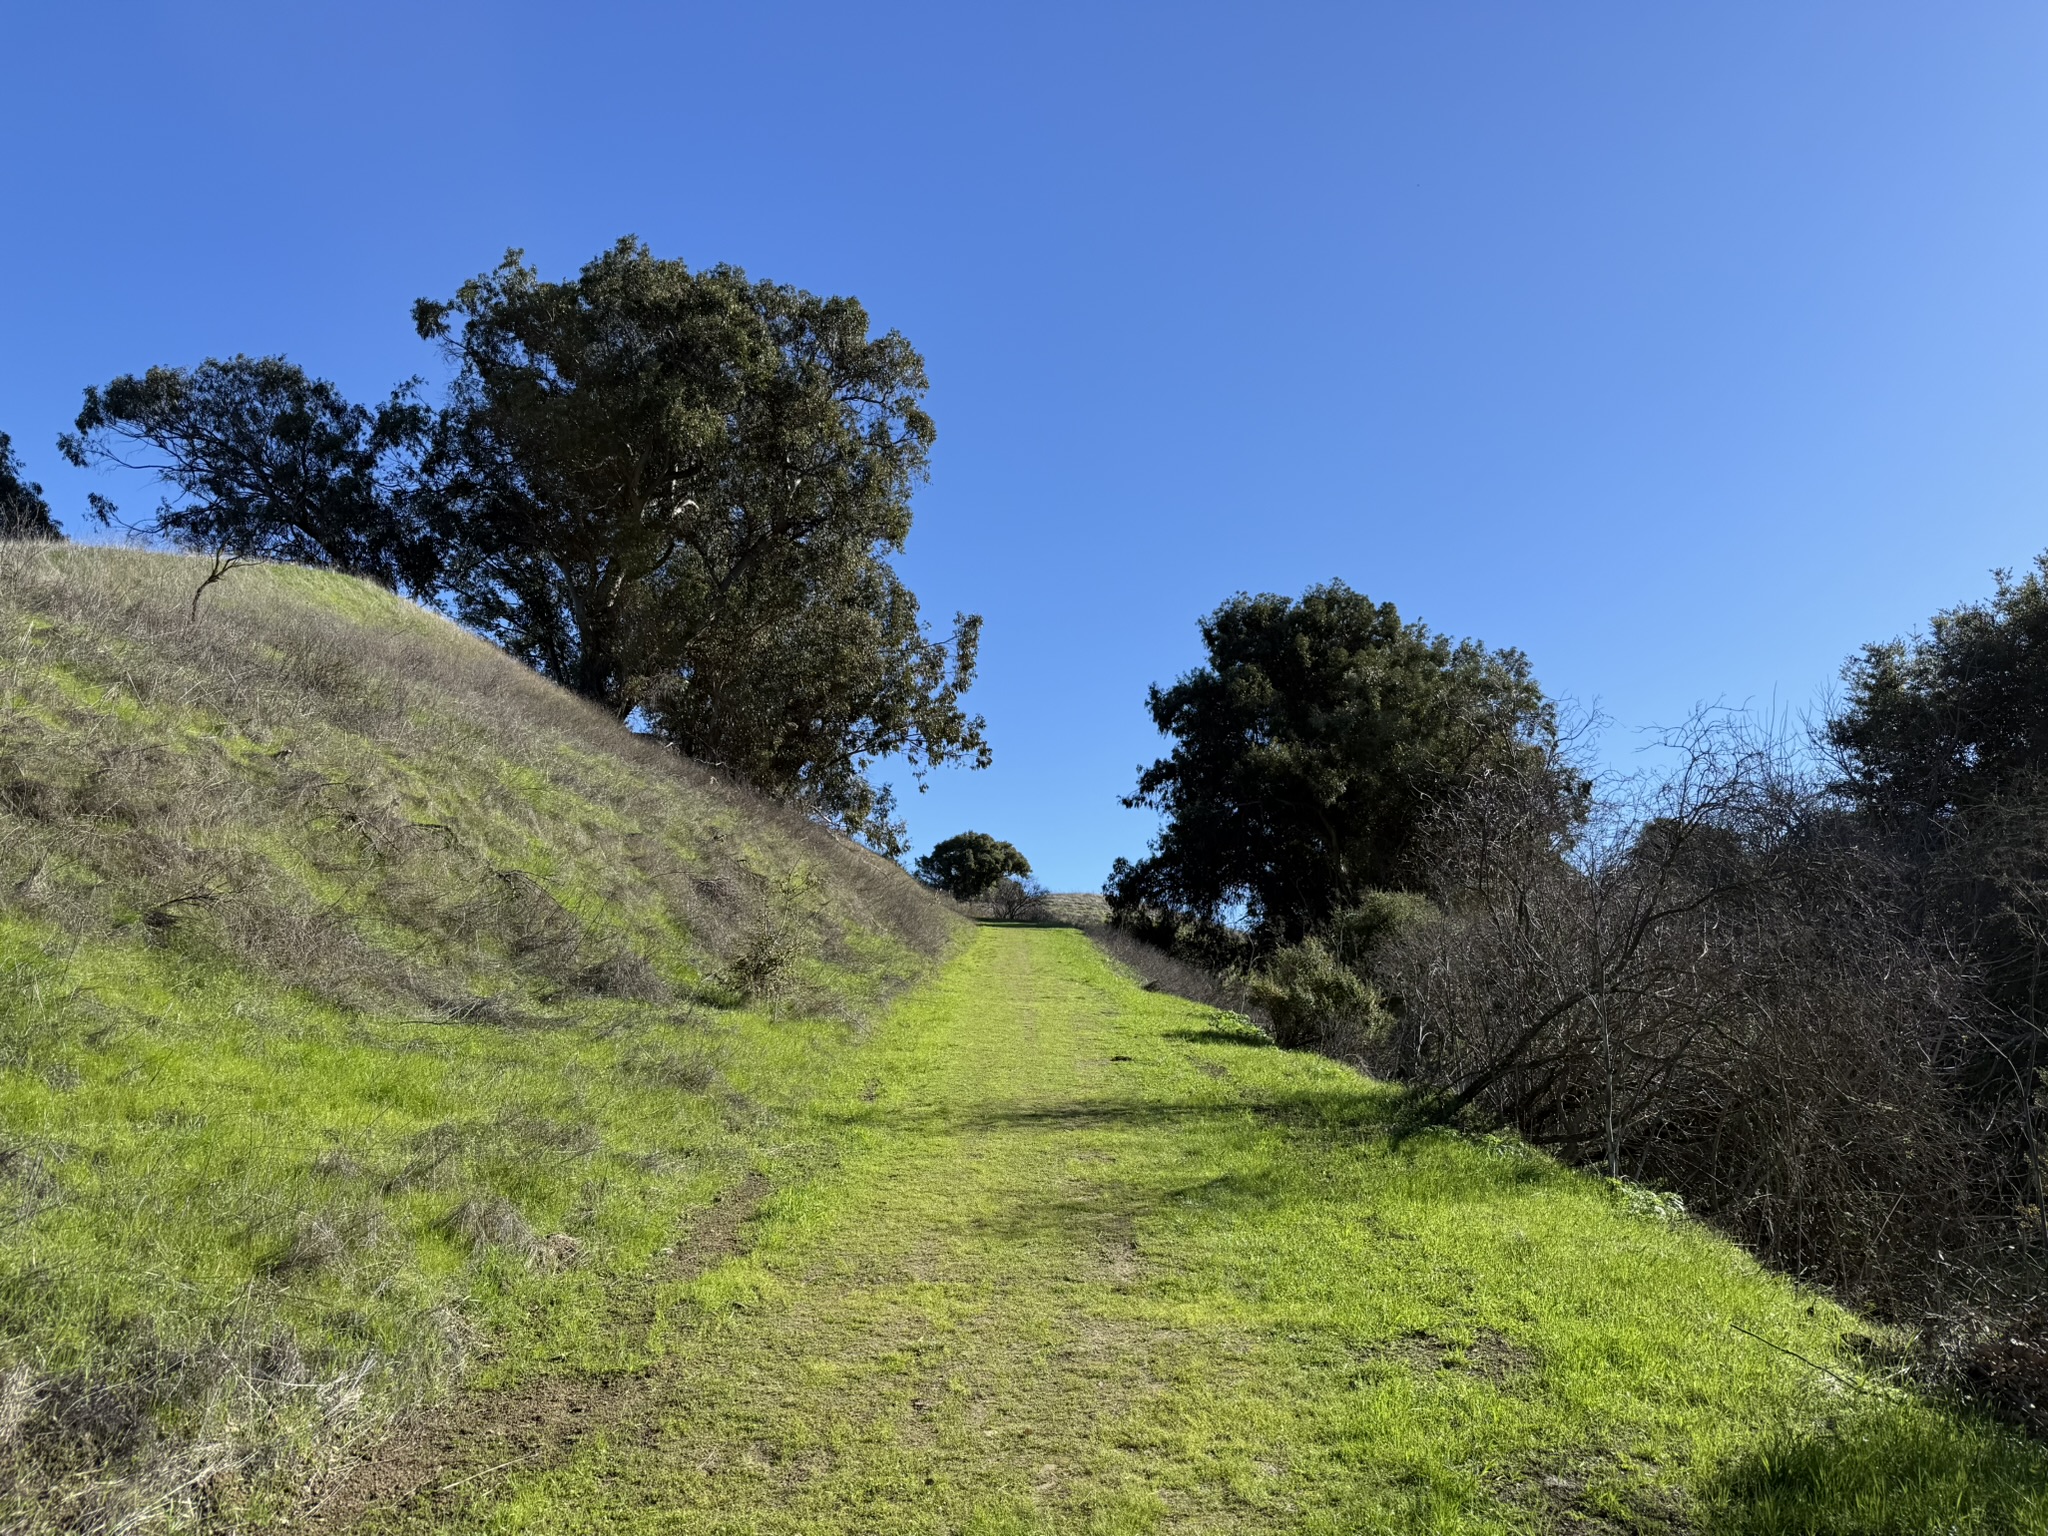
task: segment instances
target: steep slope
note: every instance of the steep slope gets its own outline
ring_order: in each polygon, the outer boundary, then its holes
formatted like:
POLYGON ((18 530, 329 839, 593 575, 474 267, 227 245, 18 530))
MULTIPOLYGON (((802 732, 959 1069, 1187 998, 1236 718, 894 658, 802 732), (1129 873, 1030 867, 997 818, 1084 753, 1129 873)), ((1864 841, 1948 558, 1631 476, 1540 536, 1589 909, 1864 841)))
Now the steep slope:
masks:
POLYGON ((689 1218, 765 1161, 802 1155, 811 1082, 854 1043, 874 1005, 929 967, 959 925, 896 867, 648 744, 441 619, 356 580, 286 567, 236 568, 192 605, 206 562, 128 551, 0 543, 0 1440, 0 1528, 127 1529, 226 1503, 246 1515, 276 1502, 337 1437, 363 1434, 469 1371, 512 1373, 590 1333, 621 1278, 641 1273, 689 1218))

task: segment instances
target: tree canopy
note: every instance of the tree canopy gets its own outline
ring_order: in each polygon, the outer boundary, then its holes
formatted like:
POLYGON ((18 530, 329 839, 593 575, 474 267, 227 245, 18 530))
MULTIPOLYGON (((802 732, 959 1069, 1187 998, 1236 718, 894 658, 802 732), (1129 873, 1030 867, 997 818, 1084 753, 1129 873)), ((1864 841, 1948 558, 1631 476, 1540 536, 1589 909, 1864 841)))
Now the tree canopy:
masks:
MULTIPOLYGON (((433 416, 407 385, 374 410, 348 401, 336 387, 280 357, 237 357, 190 368, 155 367, 88 389, 73 432, 60 439, 61 451, 78 466, 116 466, 150 474, 166 491, 144 529, 183 548, 338 568, 423 595, 433 589, 438 556, 419 519, 415 466, 433 416)), ((104 523, 115 518, 114 504, 96 496, 92 505, 104 523)))
POLYGON ((925 885, 971 901, 985 896, 1007 877, 1028 877, 1032 871, 1028 861, 1015 846, 983 832, 967 831, 939 842, 916 862, 915 874, 925 885))
POLYGON ((1828 736, 1843 769, 1838 786, 1867 813, 1896 828, 1944 820, 1993 796, 2034 787, 2048 758, 2048 554, 2022 577, 2000 572, 1990 601, 1962 605, 1935 616, 1926 635, 1867 646, 1843 669, 1848 692, 1844 706, 1828 723, 1828 736))
POLYGON ((949 632, 931 634, 896 569, 933 437, 923 360, 898 332, 875 335, 859 302, 759 281, 727 265, 694 272, 628 238, 563 282, 545 282, 516 252, 444 301, 419 300, 413 315, 420 336, 441 345, 455 372, 444 408, 428 408, 408 384, 372 410, 281 358, 210 360, 193 369, 155 368, 90 389, 63 450, 76 464, 122 466, 152 475, 166 491, 144 531, 215 556, 280 558, 356 571, 434 602, 539 670, 672 744, 897 855, 904 839, 889 790, 870 777, 879 758, 901 761, 918 781, 939 763, 988 764, 984 722, 961 703, 976 673, 980 618, 957 613, 949 632))
POLYGON ((1554 732, 1554 715, 1520 652, 1454 642, 1333 580, 1294 599, 1272 594, 1234 597, 1200 622, 1209 663, 1148 694, 1153 722, 1175 747, 1143 771, 1127 806, 1156 808, 1165 820, 1148 859, 1119 863, 1106 889, 1115 912, 1160 907, 1212 923, 1238 909, 1267 941, 1295 943, 1372 890, 1404 887, 1411 842, 1432 806, 1491 768, 1532 764, 1554 732))
POLYGON ((61 540, 62 535, 43 496, 41 486, 25 478, 23 465, 12 449, 11 438, 5 433, 0 433, 0 538, 61 540))
POLYGON ((915 598, 888 563, 910 531, 910 491, 924 476, 934 428, 922 404, 924 362, 898 332, 874 337, 859 302, 753 280, 729 265, 696 272, 625 239, 566 282, 544 282, 516 253, 444 302, 421 301, 414 314, 421 336, 440 341, 459 370, 432 464, 448 556, 447 589, 457 614, 548 674, 622 714, 638 709, 656 732, 693 757, 725 767, 897 852, 903 831, 867 771, 876 757, 899 753, 917 775, 938 762, 989 760, 981 722, 959 706, 974 673, 979 620, 960 615, 944 640, 925 633, 915 598))
POLYGON ((2016 1070, 2030 1087, 2048 1055, 2048 866, 2048 554, 2021 577, 2000 571, 1992 597, 1937 614, 1924 635, 1868 646, 1843 669, 1848 695, 1826 727, 1839 771, 1834 787, 1912 874, 1913 899, 1903 905, 1914 921, 1939 929, 1948 943, 1974 957, 1987 995, 1998 1003, 1997 1020, 1979 1033, 2000 1043, 1979 1065, 1982 1078, 2000 1081, 2016 1070))

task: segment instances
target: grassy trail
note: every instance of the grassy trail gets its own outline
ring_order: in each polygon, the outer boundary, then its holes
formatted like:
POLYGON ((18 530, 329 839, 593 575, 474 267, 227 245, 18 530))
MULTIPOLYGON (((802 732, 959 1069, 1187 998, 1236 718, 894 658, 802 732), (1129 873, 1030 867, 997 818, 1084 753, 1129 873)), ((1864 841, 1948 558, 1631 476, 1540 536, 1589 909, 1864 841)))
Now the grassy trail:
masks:
POLYGON ((1272 1050, 1210 1010, 1138 989, 1073 932, 990 928, 847 1058, 756 1214, 745 1253, 660 1288, 615 1344, 638 1367, 557 1444, 432 1495, 368 1510, 362 1529, 531 1532, 1529 1531, 1670 1529, 2027 1531, 2048 1528, 2042 1462, 1998 1437, 1916 1405, 1859 1393, 1732 1328, 1734 1323, 1852 1378, 1864 1373, 1840 1342, 1855 1320, 1767 1275, 1728 1244, 1514 1147, 1440 1134, 1392 1138, 1390 1094, 1333 1064, 1272 1050))

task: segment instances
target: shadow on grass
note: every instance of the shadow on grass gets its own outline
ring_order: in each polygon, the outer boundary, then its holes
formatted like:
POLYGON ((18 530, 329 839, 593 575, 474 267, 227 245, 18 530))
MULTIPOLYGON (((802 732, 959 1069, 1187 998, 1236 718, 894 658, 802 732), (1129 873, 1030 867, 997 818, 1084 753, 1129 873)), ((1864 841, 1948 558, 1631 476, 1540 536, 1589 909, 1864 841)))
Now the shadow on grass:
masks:
POLYGON ((1083 1129, 1242 1124, 1247 1116, 1293 1132, 1344 1132, 1384 1138, 1392 1123, 1393 1108, 1379 1095, 1340 1091, 1216 1100, 1106 1098, 1047 1104, 993 1105, 909 1112, 877 1117, 880 1121, 909 1131, 937 1125, 951 1131, 986 1131, 1010 1128, 1083 1129))
POLYGON ((1880 1536, 1956 1532, 1997 1536, 2048 1531, 2048 1451, 1984 1421, 1949 1413, 1928 1402, 1900 1402, 1867 1408, 1830 1430, 1783 1438, 1737 1461, 1708 1492, 1704 1503, 1716 1516, 1709 1528, 1752 1536, 1781 1536, 1817 1532, 1880 1536))
MULTIPOLYGON (((1385 1157, 1407 1162, 1430 1157, 1444 1143, 1420 1134, 1408 1118, 1408 1096, 1395 1089, 1366 1085, 1359 1088, 1253 1095, 1235 1099, 1108 1098, 1049 1103, 945 1105, 882 1109, 863 1107, 854 1117, 869 1126, 911 1135, 952 1135, 1009 1131, 1040 1132, 1185 1130, 1197 1134, 1242 1132, 1249 1122, 1283 1132, 1294 1142, 1296 1156, 1313 1157, 1344 1149, 1378 1148, 1385 1157)), ((1549 1159, 1468 1156, 1453 1157, 1440 1168, 1436 1186, 1440 1198, 1450 1198, 1452 1184, 1470 1185, 1475 1192, 1569 1180, 1576 1176, 1549 1159)))
POLYGON ((1226 1045, 1250 1048, 1274 1048, 1273 1041, 1261 1031, 1247 1025, 1240 1027, 1223 1026, 1200 1028, 1173 1029, 1162 1032, 1161 1038, 1184 1043, 1226 1045))

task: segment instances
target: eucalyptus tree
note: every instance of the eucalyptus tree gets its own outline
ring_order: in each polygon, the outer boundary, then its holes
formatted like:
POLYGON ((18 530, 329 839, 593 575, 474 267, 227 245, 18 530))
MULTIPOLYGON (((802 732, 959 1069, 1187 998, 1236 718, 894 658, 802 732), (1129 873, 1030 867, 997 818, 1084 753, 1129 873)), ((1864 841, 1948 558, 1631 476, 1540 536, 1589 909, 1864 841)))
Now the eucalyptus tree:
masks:
MULTIPOLYGON (((188 368, 158 366, 86 389, 74 432, 59 439, 60 450, 77 466, 140 470, 164 490, 151 516, 130 525, 175 545, 225 558, 264 558, 333 567, 423 595, 434 589, 438 557, 421 519, 417 469, 434 415, 407 384, 376 407, 364 407, 284 358, 237 356, 188 368)), ((96 494, 91 503, 102 523, 117 520, 115 503, 96 494)))

